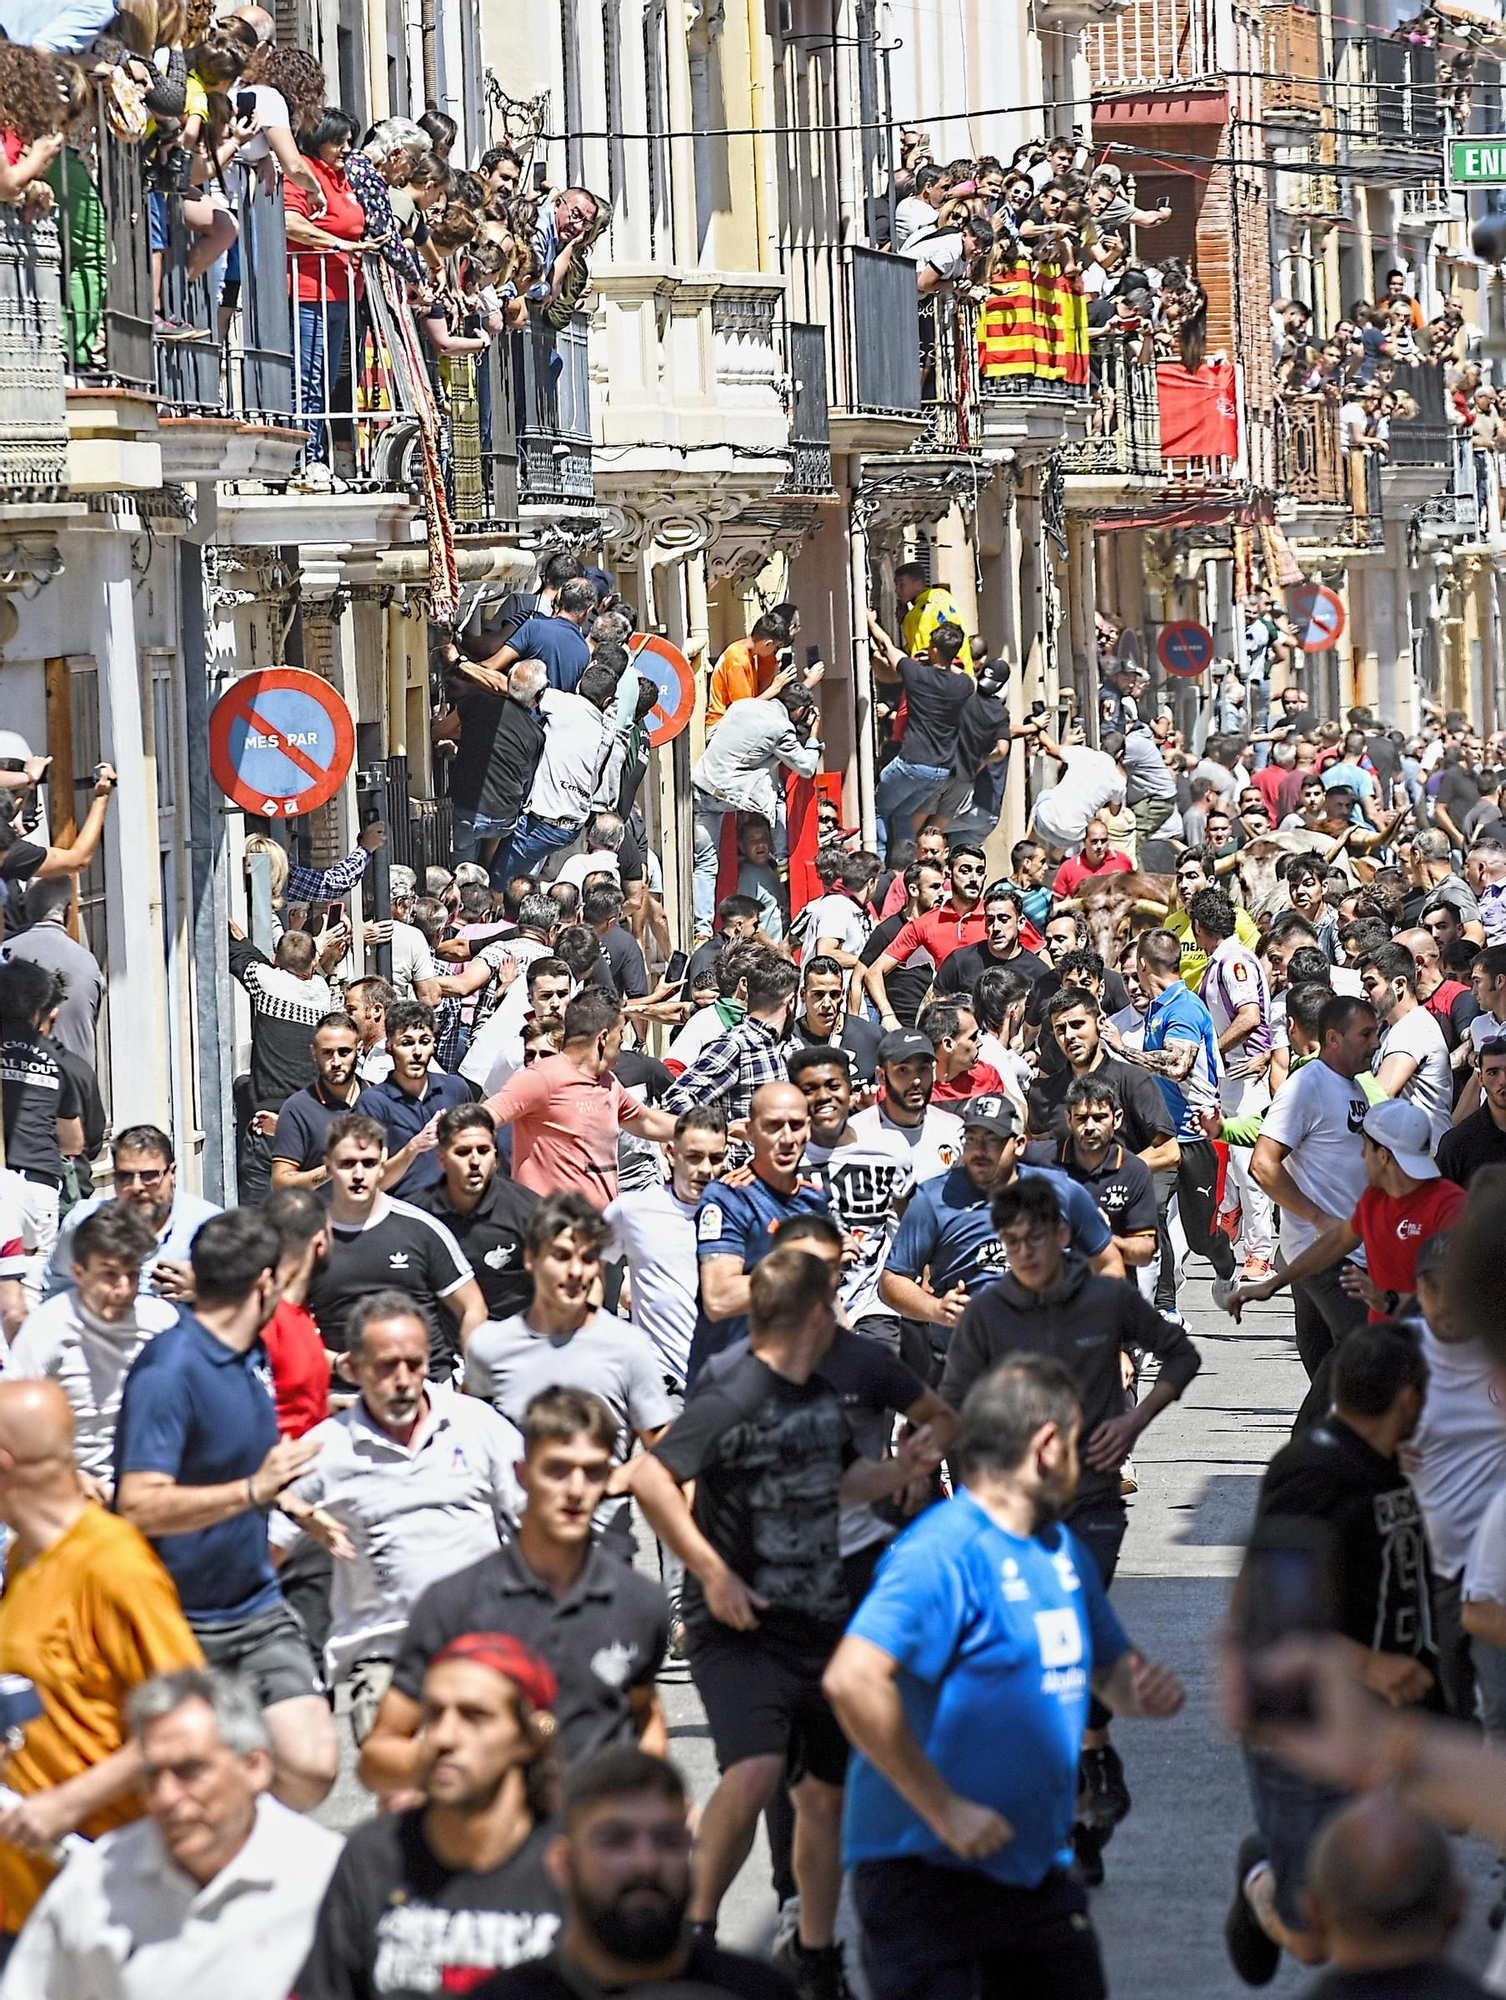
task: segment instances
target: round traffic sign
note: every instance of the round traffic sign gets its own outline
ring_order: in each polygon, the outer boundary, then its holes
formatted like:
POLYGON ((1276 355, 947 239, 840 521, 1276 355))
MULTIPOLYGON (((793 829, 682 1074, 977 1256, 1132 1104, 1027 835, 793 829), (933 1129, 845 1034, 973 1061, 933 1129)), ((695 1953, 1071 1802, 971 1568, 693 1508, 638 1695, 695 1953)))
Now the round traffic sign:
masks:
POLYGON ((1193 678, 1204 672, 1211 663, 1214 652, 1214 637, 1207 627, 1195 621, 1183 620, 1164 626, 1157 639, 1157 653, 1162 665, 1168 673, 1180 678, 1193 678))
POLYGON ((695 695, 694 675, 686 656, 665 639, 657 635, 633 634, 627 643, 635 668, 658 683, 661 695, 650 715, 649 747, 656 748, 678 736, 688 724, 694 707, 695 695))
POLYGON ((1342 600, 1331 588, 1314 583, 1305 583, 1287 592, 1287 610, 1297 629, 1302 650, 1307 653, 1324 651, 1336 644, 1345 630, 1346 616, 1342 600))
POLYGON ((281 668, 254 672, 235 680, 217 702, 209 720, 210 765, 215 782, 238 807, 261 816, 287 819, 312 811, 334 796, 350 771, 355 749, 355 728, 345 701, 327 681, 304 670, 281 668))

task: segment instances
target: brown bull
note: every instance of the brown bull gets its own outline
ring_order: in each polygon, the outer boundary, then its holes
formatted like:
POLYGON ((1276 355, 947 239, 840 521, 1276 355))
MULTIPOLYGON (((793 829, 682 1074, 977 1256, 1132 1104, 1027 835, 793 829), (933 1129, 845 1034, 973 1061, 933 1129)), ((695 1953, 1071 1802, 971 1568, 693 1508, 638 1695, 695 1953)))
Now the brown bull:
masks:
POLYGON ((1164 874, 1132 871, 1085 879, 1073 896, 1057 900, 1055 908, 1082 911, 1088 925, 1091 946, 1110 967, 1118 964, 1119 952, 1130 931, 1131 918, 1140 917, 1163 921, 1171 906, 1174 877, 1164 874))
POLYGON ((1277 878, 1278 862, 1295 854, 1311 854, 1326 865, 1343 869, 1356 884, 1370 881, 1375 871, 1374 863, 1349 854, 1343 842, 1321 833, 1295 829, 1257 837, 1216 865, 1236 904, 1250 912, 1257 920, 1270 917, 1290 906, 1284 882, 1277 878))

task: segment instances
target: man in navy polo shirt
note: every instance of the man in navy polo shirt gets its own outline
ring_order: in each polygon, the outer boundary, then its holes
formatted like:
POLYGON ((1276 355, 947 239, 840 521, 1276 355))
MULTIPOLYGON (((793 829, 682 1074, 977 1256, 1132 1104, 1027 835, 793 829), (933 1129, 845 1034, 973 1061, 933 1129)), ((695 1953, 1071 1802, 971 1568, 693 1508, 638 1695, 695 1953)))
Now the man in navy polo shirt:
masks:
POLYGON ((553 615, 535 613, 522 622, 490 666, 505 672, 518 660, 540 660, 545 666, 549 686, 565 692, 574 692, 591 659, 591 650, 582 630, 595 614, 597 600, 595 586, 586 578, 577 578, 561 586, 553 615))
POLYGON ((991 1203, 996 1192, 1019 1178, 1047 1180, 1055 1189, 1061 1210, 1072 1229, 1072 1247, 1100 1273, 1121 1278, 1125 1271, 1108 1223, 1089 1193, 1057 1168, 1018 1163, 1022 1126, 1015 1104, 999 1095, 979 1095, 959 1107, 964 1128, 962 1164, 920 1186, 909 1203, 879 1281, 881 1298, 896 1312, 927 1327, 935 1356, 944 1353, 950 1334, 972 1297, 994 1283, 1008 1266, 992 1220, 991 1203))
POLYGON ((437 1153, 437 1123, 441 1114, 453 1106, 474 1101, 472 1089, 461 1077, 431 1069, 436 1043, 435 1017, 432 1008, 419 1002, 395 1002, 386 1009, 387 1047, 394 1067, 384 1081, 367 1087, 355 1102, 354 1110, 375 1119, 386 1131, 388 1159, 383 1174, 384 1190, 403 1200, 439 1183, 443 1176, 437 1153))
POLYGON ((831 1214, 826 1192, 800 1175, 811 1124, 805 1097, 798 1085, 771 1081, 753 1092, 747 1125, 752 1154, 748 1179, 741 1183, 715 1181, 699 1203, 696 1226, 700 1289, 699 1309, 687 1366, 687 1387, 710 1356, 747 1337, 751 1271, 773 1248, 777 1224, 799 1214, 831 1214))
POLYGON ((281 1596, 269 1554, 267 1512, 319 1450, 308 1438, 280 1442, 268 1360, 259 1335, 277 1304, 281 1236, 259 1211, 241 1208, 209 1218, 191 1245, 196 1307, 146 1345, 125 1381, 116 1435, 116 1510, 152 1541, 175 1583, 184 1612, 211 1666, 240 1673, 250 1680, 265 1708, 276 1764, 274 1791, 285 1804, 306 1811, 325 1797, 338 1771, 338 1747, 332 1716, 303 1626, 281 1596))

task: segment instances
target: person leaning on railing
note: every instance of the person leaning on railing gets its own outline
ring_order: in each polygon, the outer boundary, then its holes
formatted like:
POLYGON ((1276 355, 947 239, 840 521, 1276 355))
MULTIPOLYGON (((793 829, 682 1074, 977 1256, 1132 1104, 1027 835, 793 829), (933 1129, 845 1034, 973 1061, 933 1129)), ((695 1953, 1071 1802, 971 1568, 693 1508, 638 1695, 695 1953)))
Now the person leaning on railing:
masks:
POLYGON ((366 214, 346 175, 345 166, 357 128, 355 119, 337 107, 325 107, 311 130, 299 134, 298 145, 324 192, 325 210, 318 224, 310 216, 308 195, 303 187, 287 179, 283 190, 290 269, 297 309, 299 344, 299 414, 312 417, 307 457, 311 465, 327 465, 330 454, 328 431, 317 415, 327 412, 349 332, 352 309, 364 286, 357 253, 367 247, 366 214))

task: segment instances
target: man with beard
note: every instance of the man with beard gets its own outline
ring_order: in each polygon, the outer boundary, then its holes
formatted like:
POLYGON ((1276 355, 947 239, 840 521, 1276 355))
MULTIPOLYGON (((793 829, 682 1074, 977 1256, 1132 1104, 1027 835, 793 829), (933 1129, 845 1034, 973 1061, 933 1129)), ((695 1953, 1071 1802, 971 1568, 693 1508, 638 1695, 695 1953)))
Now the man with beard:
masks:
POLYGON ((687 1821, 688 1801, 674 1766, 634 1748, 602 1752, 574 1769, 565 1781, 561 1829, 545 1851, 545 1865, 563 1900, 564 1926, 556 1950, 481 1985, 474 2000, 578 2000, 583 1990, 617 1992, 669 1982, 708 1993, 728 1993, 740 2000, 790 2000, 789 1984, 767 1964, 724 1951, 687 1927, 693 1840, 687 1821))
POLYGON ((1061 1520, 1076 1490, 1083 1405, 1071 1372, 1055 1358, 1020 1354, 986 1376, 968 1397, 953 1458, 961 1485, 951 1504, 934 1507, 896 1544, 827 1668, 823 1686, 854 1746, 844 1844, 861 1925, 864 1963, 874 2000, 916 2000, 977 1990, 1068 1994, 1094 2000, 1106 1991, 1083 1886, 1069 1870, 1080 1744, 1091 1689, 1122 1713, 1169 1719, 1180 1710, 1184 1694, 1175 1676, 1135 1652, 1108 1604, 1092 1558, 1061 1520))
POLYGON ((331 1625, 323 1654, 328 1681, 350 1684, 352 1730, 358 1744, 369 1734, 392 1674, 392 1661, 416 1600, 429 1583, 488 1555, 512 1534, 524 1500, 512 1468, 523 1447, 516 1427, 479 1400, 425 1381, 428 1350, 426 1321, 407 1295, 389 1290, 370 1294, 355 1305, 347 1323, 347 1365, 359 1391, 356 1402, 307 1434, 319 1453, 314 1463, 281 1495, 271 1534, 274 1549, 289 1548, 304 1530, 334 1556, 331 1625))
POLYGON ((311 1952, 293 1987, 292 2000, 415 2000, 421 1995, 472 1992, 484 1977, 548 1953, 560 1928, 558 1893, 544 1866, 556 1676, 537 1653, 507 1633, 472 1632, 453 1639, 431 1662, 423 1680, 417 1778, 426 1803, 412 1810, 381 1815, 355 1830, 339 1859, 319 1914, 311 1952))
POLYGON ((312 1084, 293 1093, 281 1106, 271 1144, 271 1185, 275 1190, 287 1187, 320 1188, 326 1183, 325 1144, 329 1127, 337 1115, 353 1108, 364 1087, 356 1071, 362 1048, 355 1024, 344 1011, 328 1013, 316 1026, 310 1050, 317 1076, 312 1084))

